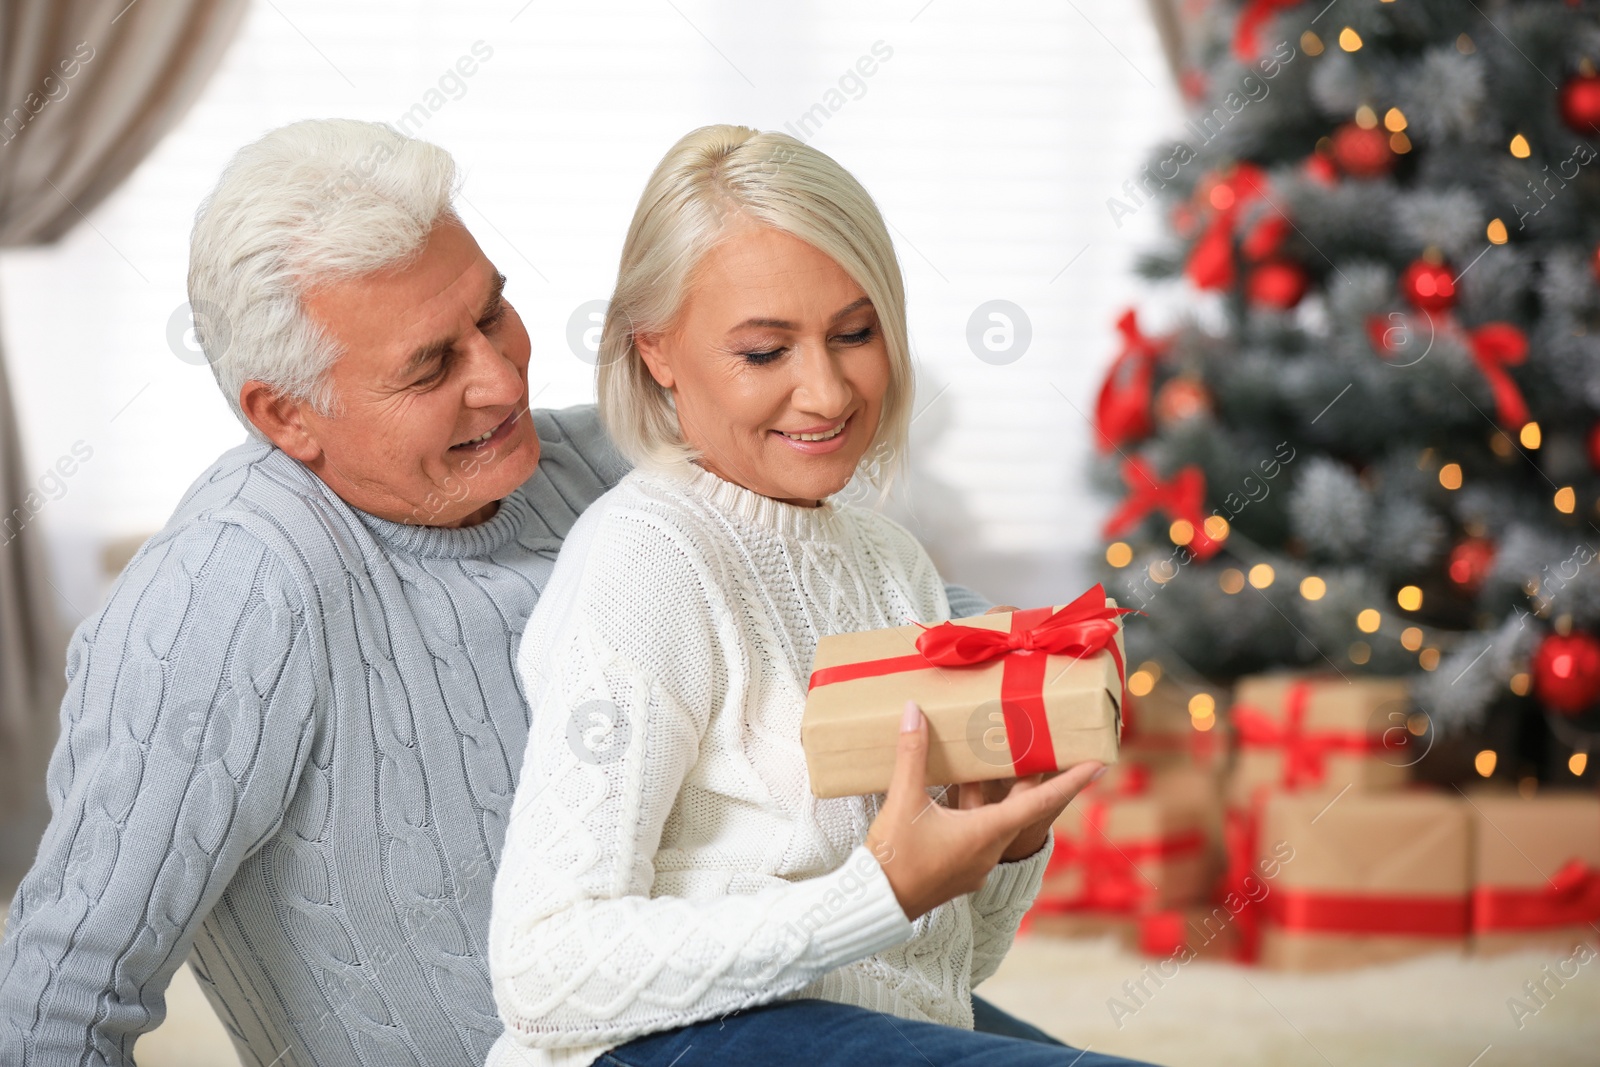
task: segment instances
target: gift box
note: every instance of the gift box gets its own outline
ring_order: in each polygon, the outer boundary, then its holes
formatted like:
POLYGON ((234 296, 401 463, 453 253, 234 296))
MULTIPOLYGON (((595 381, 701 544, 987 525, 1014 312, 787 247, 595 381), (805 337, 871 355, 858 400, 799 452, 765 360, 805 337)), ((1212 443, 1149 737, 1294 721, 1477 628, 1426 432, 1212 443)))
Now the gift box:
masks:
POLYGON ((1112 764, 1118 759, 1123 693, 1123 670, 1120 617, 1124 613, 1096 586, 1068 605, 967 618, 928 627, 916 625, 823 637, 818 645, 800 732, 813 794, 823 798, 885 791, 891 779, 905 701, 915 700, 929 722, 927 785, 973 782, 1053 771, 1091 760, 1112 764))
POLYGON ((1476 953, 1491 954, 1539 946, 1565 952, 1581 942, 1593 943, 1600 918, 1600 799, 1586 793, 1542 795, 1527 799, 1514 795, 1470 795, 1467 802, 1474 829, 1472 904, 1472 946, 1476 953))
POLYGON ((1257 847, 1262 873, 1252 894, 1260 919, 1259 961, 1266 966, 1305 971, 1352 967, 1443 951, 1462 952, 1469 925, 1471 810, 1456 797, 1418 793, 1363 794, 1352 790, 1340 796, 1278 794, 1262 802, 1257 847), (1263 864, 1274 861, 1270 878, 1263 864))
POLYGON ((1139 761, 1157 769, 1172 766, 1191 766, 1217 773, 1223 770, 1228 750, 1229 729, 1217 714, 1199 718, 1190 713, 1190 702, 1198 694, 1209 696, 1212 707, 1218 711, 1226 707, 1228 702, 1226 691, 1212 687, 1181 686, 1163 677, 1144 695, 1129 694, 1123 712, 1122 758, 1126 761, 1139 761))
POLYGON ((1237 749, 1226 792, 1229 807, 1243 808, 1262 790, 1339 792, 1349 784, 1368 791, 1394 788, 1407 782, 1409 766, 1414 762, 1412 739, 1406 728, 1410 708, 1407 685, 1401 680, 1276 673, 1240 679, 1229 716, 1237 749))
POLYGON ((1210 777, 1189 767, 1151 776, 1127 776, 1116 790, 1105 788, 1105 779, 1080 793, 1054 824, 1054 845, 1034 907, 1040 914, 1101 916, 1118 915, 1131 916, 1204 899, 1213 870, 1206 829, 1217 801, 1210 777))

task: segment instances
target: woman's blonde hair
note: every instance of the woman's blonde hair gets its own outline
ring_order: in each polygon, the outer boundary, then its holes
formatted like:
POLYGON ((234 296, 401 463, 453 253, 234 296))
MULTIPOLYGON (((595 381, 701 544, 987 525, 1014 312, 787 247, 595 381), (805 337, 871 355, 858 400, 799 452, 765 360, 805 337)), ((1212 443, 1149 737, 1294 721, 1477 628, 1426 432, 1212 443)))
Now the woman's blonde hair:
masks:
POLYGON ((681 435, 670 393, 654 380, 636 347, 635 336, 667 333, 685 301, 695 269, 730 228, 742 219, 785 232, 829 255, 864 291, 876 309, 890 364, 890 377, 878 426, 857 474, 884 491, 904 458, 913 394, 913 376, 906 329, 904 285, 898 261, 881 214, 865 189, 831 157, 787 135, 728 125, 698 128, 680 139, 667 153, 650 177, 629 227, 598 351, 597 390, 602 423, 619 450, 637 465, 671 465, 694 457, 681 435))

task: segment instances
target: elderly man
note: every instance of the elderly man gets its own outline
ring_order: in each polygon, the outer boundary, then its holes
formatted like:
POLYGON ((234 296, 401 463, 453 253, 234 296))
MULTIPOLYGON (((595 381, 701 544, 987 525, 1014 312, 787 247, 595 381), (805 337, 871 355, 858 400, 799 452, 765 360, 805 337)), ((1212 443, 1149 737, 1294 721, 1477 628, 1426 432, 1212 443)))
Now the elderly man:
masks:
MULTIPOLYGON (((164 529, 146 544, 71 644, 60 741, 48 771, 54 817, 13 907, 0 962, 0 1043, 7 1065, 130 1064, 136 1039, 163 1019, 166 984, 187 957, 247 1063, 277 1067, 480 1064, 500 1031, 485 959, 490 897, 529 716, 512 667, 520 633, 576 515, 625 472, 588 407, 529 412, 529 338, 496 270, 450 208, 455 168, 446 152, 374 124, 315 120, 279 129, 239 152, 197 216, 189 288, 218 384, 252 435, 202 472, 164 529)), ((984 608, 970 592, 951 589, 958 615, 984 608)))

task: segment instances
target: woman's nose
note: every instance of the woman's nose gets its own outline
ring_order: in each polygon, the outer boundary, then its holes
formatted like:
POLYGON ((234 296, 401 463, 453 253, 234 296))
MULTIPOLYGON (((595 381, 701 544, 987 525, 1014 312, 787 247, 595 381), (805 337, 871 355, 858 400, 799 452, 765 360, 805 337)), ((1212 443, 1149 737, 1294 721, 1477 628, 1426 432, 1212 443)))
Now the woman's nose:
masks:
POLYGON ((795 406, 826 418, 833 417, 843 413, 852 399, 853 390, 842 372, 837 356, 824 344, 800 346, 801 359, 797 361, 799 376, 794 392, 795 406))

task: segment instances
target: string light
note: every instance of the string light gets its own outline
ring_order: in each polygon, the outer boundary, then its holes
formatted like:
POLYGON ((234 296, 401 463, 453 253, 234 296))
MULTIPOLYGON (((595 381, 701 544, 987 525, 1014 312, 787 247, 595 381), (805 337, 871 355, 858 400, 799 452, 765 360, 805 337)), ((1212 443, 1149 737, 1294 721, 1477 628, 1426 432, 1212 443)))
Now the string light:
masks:
POLYGON ((1580 776, 1585 773, 1587 765, 1587 752, 1575 752, 1569 757, 1568 764, 1569 771, 1576 776, 1580 776))
POLYGON ((1508 241, 1508 232, 1505 223, 1498 217, 1490 221, 1486 229, 1486 237, 1493 244, 1499 245, 1504 244, 1508 241))
POLYGON ((1518 133, 1511 139, 1509 150, 1514 157, 1521 159, 1528 158, 1531 154, 1531 148, 1524 134, 1518 133))
POLYGON ((1191 543, 1195 535, 1195 527, 1185 519, 1178 519, 1171 523, 1168 531, 1170 540, 1176 545, 1185 546, 1191 543))
POLYGON ((1219 585, 1223 592, 1229 595, 1233 595, 1241 592, 1245 585, 1245 576, 1241 571, 1235 568, 1227 568, 1219 575, 1219 585))
POLYGON ((1533 450, 1540 449, 1542 442, 1542 434, 1540 426, 1535 420, 1523 424, 1519 434, 1520 444, 1526 449, 1533 450))
POLYGON ((1402 132, 1395 132, 1390 135, 1389 140, 1390 149, 1397 154, 1406 154, 1412 149, 1412 143, 1407 135, 1402 132))
POLYGON ((1215 541, 1225 540, 1229 536, 1231 529, 1227 520, 1219 515, 1213 515, 1206 518, 1203 523, 1203 528, 1206 535, 1215 541))
POLYGON ((1423 594, 1420 588, 1414 585, 1405 585, 1397 593, 1397 603, 1402 610, 1409 611, 1418 611, 1423 603, 1423 594))
POLYGON ((1341 30, 1338 38, 1340 47, 1347 52, 1353 52, 1359 50, 1362 46, 1362 39, 1353 28, 1346 26, 1341 30))
POLYGON ((1163 669, 1158 661, 1150 660, 1139 664, 1137 669, 1145 672, 1151 676, 1153 682, 1159 682, 1163 674, 1163 669))
POLYGON ((1464 32, 1459 34, 1454 45, 1461 54, 1473 54, 1476 50, 1475 45, 1468 34, 1464 32))
POLYGON ((1474 759, 1474 768, 1481 777, 1488 778, 1493 774, 1497 763, 1497 753, 1492 750, 1486 749, 1478 752, 1474 759))
POLYGON ((1209 692, 1199 692, 1190 698, 1188 705, 1189 714, 1195 718, 1214 716, 1216 700, 1209 692))
POLYGON ((1397 107, 1391 107, 1384 115, 1384 127, 1390 131, 1397 133, 1405 130, 1408 124, 1403 112, 1397 107))
POLYGON ((1421 648, 1424 636, 1422 630, 1417 626, 1408 627, 1403 631, 1400 639, 1403 647, 1409 651, 1416 651, 1421 648))
POLYGON ((1357 665, 1364 665, 1370 660, 1371 648, 1367 643, 1358 641, 1350 645, 1348 651, 1348 658, 1357 665))
POLYGON ((1462 470, 1459 464, 1451 462, 1441 467, 1438 476, 1440 484, 1447 490, 1455 490, 1460 488, 1462 484, 1462 470))
POLYGON ((1132 561, 1133 551, 1128 544, 1119 541, 1111 544, 1106 549, 1105 556, 1107 563, 1114 568, 1124 568, 1132 561))
POLYGON ((1141 697, 1149 694, 1154 688, 1155 680, 1149 672, 1141 669, 1134 672, 1128 676, 1127 684, 1130 694, 1141 697))
POLYGON ((1265 589, 1271 586, 1275 578, 1275 572, 1271 565, 1266 563, 1259 563, 1251 567, 1248 576, 1249 584, 1258 589, 1265 589))
POLYGON ((1422 650, 1419 656, 1419 664, 1423 670, 1431 672, 1438 667, 1441 657, 1440 649, 1430 647, 1422 650))
POLYGON ((1354 117, 1355 122, 1361 129, 1374 129, 1378 124, 1378 119, 1374 110, 1365 103, 1357 107, 1354 117))
POLYGON ((1317 576, 1312 575, 1302 579, 1299 588, 1301 596, 1308 601, 1314 602, 1322 599, 1326 592, 1326 584, 1324 580, 1317 576))
POLYGON ((1559 489, 1554 496, 1554 505, 1556 509, 1564 514, 1570 514, 1574 512, 1576 502, 1575 491, 1570 485, 1559 489))
POLYGON ((1309 56, 1321 55, 1324 50, 1324 45, 1320 37, 1312 31, 1308 30, 1301 34, 1300 43, 1302 51, 1309 56))
POLYGON ((1524 696, 1529 692, 1530 686, 1530 675, 1526 672, 1514 674, 1509 681, 1509 688, 1515 695, 1524 696))
POLYGON ((1364 633, 1374 633, 1378 630, 1381 623, 1380 613, 1375 609, 1369 608, 1363 610, 1358 614, 1356 622, 1358 629, 1364 633))

